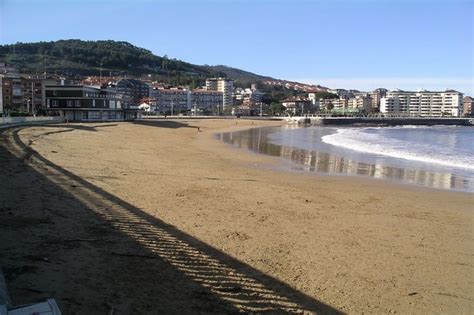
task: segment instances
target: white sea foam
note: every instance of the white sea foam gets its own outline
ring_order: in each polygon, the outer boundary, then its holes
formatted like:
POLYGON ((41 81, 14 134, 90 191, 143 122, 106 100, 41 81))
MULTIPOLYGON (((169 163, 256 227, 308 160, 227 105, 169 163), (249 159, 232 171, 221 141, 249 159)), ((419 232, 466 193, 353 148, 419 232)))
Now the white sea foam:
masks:
MULTIPOLYGON (((387 156, 402 159, 427 163, 431 163, 443 166, 474 170, 474 157, 468 152, 464 152, 461 150, 455 150, 434 141, 430 142, 423 142, 411 143, 408 141, 386 137, 376 132, 370 132, 370 129, 379 129, 377 128, 349 128, 345 129, 338 129, 336 133, 321 137, 323 142, 335 146, 360 152, 387 156)), ((411 127, 402 127, 405 128, 413 128, 411 127)))

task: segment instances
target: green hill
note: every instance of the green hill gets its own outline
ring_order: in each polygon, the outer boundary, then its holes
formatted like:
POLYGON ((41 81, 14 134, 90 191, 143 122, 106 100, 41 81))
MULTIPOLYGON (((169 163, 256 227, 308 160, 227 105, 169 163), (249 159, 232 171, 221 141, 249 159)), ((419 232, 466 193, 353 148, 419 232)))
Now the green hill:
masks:
POLYGON ((103 41, 86 41, 74 39, 48 42, 20 43, 5 45, 0 45, 0 61, 16 66, 22 72, 31 72, 40 73, 44 72, 83 75, 98 75, 102 69, 103 75, 130 75, 134 76, 149 75, 153 78, 174 84, 199 84, 207 77, 223 76, 231 78, 241 83, 246 84, 269 78, 245 71, 224 66, 206 66, 196 65, 179 60, 155 55, 150 51, 133 45, 127 42, 107 40, 103 41))
POLYGON ((240 83, 247 86, 251 83, 253 83, 264 80, 276 80, 270 77, 258 75, 254 73, 235 68, 230 67, 223 65, 217 65, 215 66, 209 66, 210 70, 220 73, 225 74, 225 76, 231 78, 240 83))

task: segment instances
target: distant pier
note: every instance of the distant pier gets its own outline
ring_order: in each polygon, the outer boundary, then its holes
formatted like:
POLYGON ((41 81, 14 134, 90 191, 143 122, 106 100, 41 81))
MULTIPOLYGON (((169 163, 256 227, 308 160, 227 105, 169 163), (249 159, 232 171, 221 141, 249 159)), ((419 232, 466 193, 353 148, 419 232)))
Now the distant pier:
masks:
POLYGON ((451 125, 470 126, 474 126, 474 118, 453 118, 431 117, 292 117, 287 119, 287 123, 317 125, 321 126, 330 125, 365 125, 385 126, 408 125, 424 125, 428 126, 441 125, 451 125))

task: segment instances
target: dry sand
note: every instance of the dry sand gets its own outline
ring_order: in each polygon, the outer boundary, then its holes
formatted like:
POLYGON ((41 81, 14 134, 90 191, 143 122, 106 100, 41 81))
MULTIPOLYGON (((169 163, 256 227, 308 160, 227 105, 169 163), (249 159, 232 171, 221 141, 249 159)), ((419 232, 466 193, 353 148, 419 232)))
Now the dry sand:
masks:
POLYGON ((346 313, 407 313, 470 314, 474 313, 473 256, 473 194, 427 189, 385 181, 350 177, 310 175, 279 172, 271 168, 279 159, 232 148, 214 139, 213 134, 219 130, 242 128, 279 123, 236 120, 170 120, 153 122, 51 125, 3 130, 0 151, 0 259, 14 303, 19 304, 54 296, 65 314, 104 314, 111 311, 117 314, 273 312, 346 313))

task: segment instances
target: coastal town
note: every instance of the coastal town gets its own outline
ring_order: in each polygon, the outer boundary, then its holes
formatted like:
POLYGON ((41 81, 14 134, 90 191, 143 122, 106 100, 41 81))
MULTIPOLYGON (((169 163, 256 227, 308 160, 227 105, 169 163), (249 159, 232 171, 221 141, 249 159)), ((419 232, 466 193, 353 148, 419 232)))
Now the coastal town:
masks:
POLYGON ((310 115, 343 116, 448 117, 469 117, 473 115, 473 98, 455 90, 435 91, 420 90, 416 91, 390 90, 379 88, 369 92, 355 90, 337 89, 278 81, 266 81, 253 83, 246 87, 234 86, 234 80, 223 77, 205 79, 205 85, 192 89, 188 86, 175 86, 152 80, 144 76, 139 78, 111 76, 70 76, 44 73, 40 74, 20 73, 15 67, 2 63, 0 67, 0 115, 5 116, 32 116, 45 115, 60 116, 69 121, 98 121, 135 119, 144 115, 149 116, 300 116, 310 115), (288 97, 278 100, 258 88, 276 85, 286 90, 288 97))
POLYGON ((341 315, 346 314, 474 314, 474 86, 473 75, 474 1, 461 0, 370 1, 366 0, 265 0, 201 1, 135 0, 106 1, 0 0, 0 315, 267 314, 341 315))

